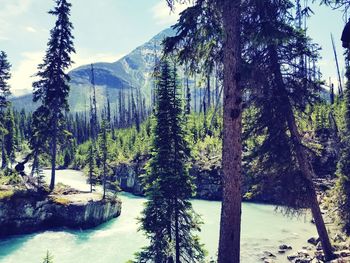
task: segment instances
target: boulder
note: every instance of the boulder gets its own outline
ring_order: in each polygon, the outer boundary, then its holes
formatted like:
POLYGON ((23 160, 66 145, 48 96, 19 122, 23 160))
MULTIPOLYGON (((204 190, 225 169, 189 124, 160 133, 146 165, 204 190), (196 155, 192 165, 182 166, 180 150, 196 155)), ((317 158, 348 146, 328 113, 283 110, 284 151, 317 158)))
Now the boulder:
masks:
POLYGON ((276 256, 272 253, 268 251, 265 251, 263 252, 265 257, 272 258, 276 258, 276 256))
POLYGON ((339 243, 344 242, 347 240, 340 234, 338 233, 334 235, 333 240, 333 241, 339 243))
POLYGON ((279 246, 279 249, 282 250, 291 250, 292 248, 292 247, 285 244, 283 244, 279 246))
POLYGON ((308 239, 307 242, 315 246, 317 245, 320 240, 318 237, 312 237, 308 239))

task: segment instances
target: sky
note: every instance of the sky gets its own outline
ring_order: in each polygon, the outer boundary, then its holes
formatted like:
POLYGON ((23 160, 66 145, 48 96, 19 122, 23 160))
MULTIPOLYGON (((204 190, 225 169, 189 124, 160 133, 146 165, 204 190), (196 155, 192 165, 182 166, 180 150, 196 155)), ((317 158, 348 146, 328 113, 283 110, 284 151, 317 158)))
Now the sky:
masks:
MULTIPOLYGON (((177 6, 174 13, 171 13, 164 0, 71 0, 72 5, 71 18, 74 28, 76 54, 73 55, 74 64, 72 68, 95 62, 114 62, 148 40, 161 31, 175 23, 179 14, 186 6, 177 6)), ((21 95, 31 91, 32 75, 35 74, 37 65, 41 62, 45 52, 50 30, 54 24, 54 18, 47 13, 53 6, 53 0, 0 0, 0 50, 5 51, 12 66, 12 77, 10 81, 11 88, 13 95, 21 95)), ((308 32, 315 42, 319 44, 322 48, 321 54, 322 58, 319 64, 325 80, 331 77, 333 82, 336 82, 337 74, 330 36, 331 31, 335 39, 341 69, 344 67, 340 37, 344 24, 344 20, 342 12, 319 6, 315 4, 311 6, 315 14, 307 21, 308 32)))

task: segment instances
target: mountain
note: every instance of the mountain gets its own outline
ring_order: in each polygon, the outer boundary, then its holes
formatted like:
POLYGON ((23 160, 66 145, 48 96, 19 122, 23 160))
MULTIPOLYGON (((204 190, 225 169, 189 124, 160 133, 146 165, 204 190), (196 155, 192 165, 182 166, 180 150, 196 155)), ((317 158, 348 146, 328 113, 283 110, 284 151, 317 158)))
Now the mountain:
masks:
MULTIPOLYGON (((161 50, 161 42, 165 37, 174 35, 174 31, 170 28, 161 32, 144 44, 138 47, 130 53, 114 63, 94 63, 94 73, 96 88, 96 97, 98 108, 102 109, 106 102, 107 96, 109 96, 112 110, 117 107, 118 96, 122 93, 130 94, 132 90, 140 89, 142 95, 149 101, 152 84, 152 80, 151 76, 154 67, 155 51, 158 55, 161 50)), ((91 83, 91 65, 83 65, 69 72, 71 79, 70 85, 71 89, 69 98, 70 112, 82 112, 89 109, 89 103, 92 92, 91 83)), ((32 94, 11 98, 14 107, 18 110, 24 109, 27 111, 32 111, 38 106, 32 100, 32 94)))

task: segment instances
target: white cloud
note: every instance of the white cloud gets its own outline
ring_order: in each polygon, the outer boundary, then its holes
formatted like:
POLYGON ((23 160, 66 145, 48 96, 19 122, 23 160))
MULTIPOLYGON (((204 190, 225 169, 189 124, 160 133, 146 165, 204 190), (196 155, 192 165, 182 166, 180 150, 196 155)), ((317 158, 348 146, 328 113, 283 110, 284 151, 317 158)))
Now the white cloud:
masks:
MULTIPOLYGON (((37 72, 37 67, 42 61, 45 54, 44 52, 25 52, 21 54, 22 58, 20 62, 17 67, 12 70, 12 75, 10 80, 11 90, 12 94, 16 96, 22 95, 28 93, 32 91, 32 84, 35 79, 36 78, 32 76, 37 72)), ((81 53, 72 55, 72 58, 75 63, 71 66, 74 68, 92 63, 101 62, 114 62, 123 56, 123 54, 93 53, 83 50, 81 53)))
POLYGON ((1 15, 6 15, 7 17, 19 15, 28 10, 28 8, 30 5, 32 1, 33 0, 10 0, 12 1, 4 0, 0 0, 0 4, 2 7, 1 11, 0 12, 1 15))
POLYGON ((28 27, 25 27, 25 30, 28 32, 34 33, 38 31, 34 28, 30 26, 26 26, 28 27))
MULTIPOLYGON (((1 36, 0 34, 0 41, 8 41, 9 39, 9 38, 5 36, 1 36)), ((0 33, 1 35, 1 31, 0 33)))
POLYGON ((44 54, 43 52, 25 52, 21 54, 23 59, 18 65, 12 72, 12 76, 10 80, 11 90, 13 94, 17 96, 26 93, 30 92, 32 89, 32 82, 36 79, 32 77, 37 71, 37 67, 42 61, 44 54))
POLYGON ((9 21, 15 17, 20 15, 27 11, 32 1, 33 0, 10 0, 12 1, 4 0, 0 0, 0 7, 1 5, 0 14, 0 40, 6 39, 9 31, 14 29, 10 27, 10 23, 7 21, 9 21))
POLYGON ((179 14, 189 6, 188 4, 176 4, 172 13, 169 7, 164 0, 159 1, 156 5, 152 7, 153 18, 155 19, 157 24, 167 26, 174 24, 175 24, 179 17, 179 14))

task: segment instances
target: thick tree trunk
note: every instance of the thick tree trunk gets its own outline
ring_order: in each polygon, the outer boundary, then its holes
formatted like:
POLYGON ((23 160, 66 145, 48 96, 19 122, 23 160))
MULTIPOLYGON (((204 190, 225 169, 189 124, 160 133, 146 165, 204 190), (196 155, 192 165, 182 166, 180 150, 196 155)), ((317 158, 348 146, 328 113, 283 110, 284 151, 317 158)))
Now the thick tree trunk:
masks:
POLYGON ((316 191, 312 179, 315 177, 313 169, 301 140, 301 136, 299 133, 291 103, 290 102, 280 69, 277 52, 275 48, 272 45, 269 49, 269 52, 274 75, 277 86, 277 95, 282 101, 282 105, 285 105, 283 110, 286 115, 286 118, 292 141, 295 151, 299 167, 303 175, 307 180, 309 184, 308 186, 309 192, 309 200, 308 200, 316 226, 322 245, 325 256, 327 261, 334 258, 333 251, 329 238, 318 202, 317 197, 316 191))
POLYGON ((223 0, 218 0, 223 15, 223 19, 226 36, 224 46, 224 117, 223 140, 223 158, 222 162, 223 170, 223 196, 220 227, 220 233, 218 259, 218 263, 236 263, 240 262, 240 243, 241 221, 241 163, 242 155, 241 134, 242 126, 241 122, 242 114, 242 96, 239 82, 240 82, 241 46, 240 45, 240 10, 241 1, 223 0))

